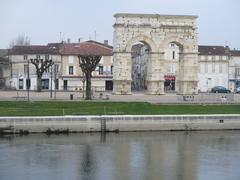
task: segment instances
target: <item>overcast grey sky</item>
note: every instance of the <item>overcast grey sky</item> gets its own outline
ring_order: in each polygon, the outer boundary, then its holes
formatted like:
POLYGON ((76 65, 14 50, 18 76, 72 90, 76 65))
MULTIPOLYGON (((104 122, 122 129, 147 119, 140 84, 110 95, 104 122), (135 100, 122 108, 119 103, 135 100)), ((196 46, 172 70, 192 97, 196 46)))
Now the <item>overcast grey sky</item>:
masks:
POLYGON ((204 45, 223 45, 227 44, 234 48, 240 49, 240 0, 0 0, 0 48, 7 48, 12 40, 21 34, 27 35, 31 40, 31 44, 46 44, 49 42, 60 42, 60 31, 62 37, 66 39, 69 38, 76 43, 78 38, 82 38, 87 41, 90 38, 95 39, 94 31, 96 31, 96 41, 102 41, 107 38, 112 45, 113 28, 114 20, 113 15, 120 12, 129 13, 145 13, 160 14, 199 15, 198 24, 199 44, 204 45))

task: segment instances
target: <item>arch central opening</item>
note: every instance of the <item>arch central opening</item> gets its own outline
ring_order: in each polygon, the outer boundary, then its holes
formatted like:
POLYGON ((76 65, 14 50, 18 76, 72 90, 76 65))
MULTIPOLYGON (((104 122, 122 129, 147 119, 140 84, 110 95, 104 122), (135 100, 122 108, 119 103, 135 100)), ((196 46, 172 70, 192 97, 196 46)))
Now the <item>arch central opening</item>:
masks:
POLYGON ((149 54, 151 50, 149 45, 147 43, 140 41, 133 44, 131 49, 132 65, 132 77, 131 90, 134 91, 143 91, 143 92, 147 90, 147 85, 148 67, 148 63, 150 59, 150 54, 149 54))

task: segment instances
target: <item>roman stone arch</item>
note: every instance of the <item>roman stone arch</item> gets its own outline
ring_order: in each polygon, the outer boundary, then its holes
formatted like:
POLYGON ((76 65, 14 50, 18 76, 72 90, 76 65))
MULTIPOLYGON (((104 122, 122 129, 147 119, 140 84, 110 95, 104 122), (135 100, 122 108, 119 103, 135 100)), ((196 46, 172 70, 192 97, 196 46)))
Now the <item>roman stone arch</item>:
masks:
POLYGON ((131 53, 131 49, 134 43, 142 42, 148 45, 150 49, 147 68, 148 73, 147 80, 147 94, 164 94, 164 75, 166 72, 166 59, 164 59, 164 54, 169 43, 174 43, 180 48, 177 74, 178 94, 192 94, 197 93, 198 73, 198 51, 196 25, 196 16, 159 15, 155 14, 154 15, 148 14, 115 14, 116 22, 114 25, 114 67, 113 78, 114 84, 113 93, 118 94, 131 94, 131 80, 132 82, 131 73, 132 72, 131 65, 132 61, 131 53))

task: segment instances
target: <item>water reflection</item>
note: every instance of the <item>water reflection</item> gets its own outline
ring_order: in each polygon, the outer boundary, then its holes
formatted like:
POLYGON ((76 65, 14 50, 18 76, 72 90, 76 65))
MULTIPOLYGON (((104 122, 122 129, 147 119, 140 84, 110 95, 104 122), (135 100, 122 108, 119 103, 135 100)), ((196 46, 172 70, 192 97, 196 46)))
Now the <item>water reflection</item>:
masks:
POLYGON ((212 179, 225 180, 240 179, 240 172, 238 169, 240 166, 240 131, 218 131, 216 132, 191 132, 187 134, 183 132, 124 133, 116 134, 108 134, 104 135, 98 134, 75 134, 67 136, 62 135, 58 136, 54 135, 49 137, 44 135, 33 135, 21 137, 17 136, 13 138, 9 137, 0 138, 0 180, 24 179, 61 179, 66 180, 93 179, 102 179, 106 180, 119 179, 146 180, 144 179, 181 180, 193 180, 212 179))

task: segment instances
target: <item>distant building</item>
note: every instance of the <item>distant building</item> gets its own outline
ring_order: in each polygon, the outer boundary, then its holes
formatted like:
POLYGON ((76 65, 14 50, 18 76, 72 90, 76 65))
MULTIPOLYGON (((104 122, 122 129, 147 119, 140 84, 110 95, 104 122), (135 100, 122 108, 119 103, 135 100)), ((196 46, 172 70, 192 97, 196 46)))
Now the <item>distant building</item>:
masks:
POLYGON ((93 41, 86 41, 88 42, 76 43, 49 43, 48 45, 42 46, 31 45, 27 46, 14 46, 9 52, 9 58, 11 66, 12 71, 11 75, 10 86, 18 90, 26 90, 27 79, 28 73, 28 62, 29 64, 30 90, 37 90, 36 84, 37 86, 36 68, 31 64, 30 60, 35 58, 44 59, 53 59, 54 65, 47 70, 44 74, 42 78, 42 89, 45 90, 55 89, 60 90, 79 90, 83 89, 83 82, 84 77, 79 66, 78 56, 77 55, 82 53, 82 51, 87 52, 91 48, 97 51, 104 49, 110 56, 103 56, 96 70, 93 74, 92 80, 92 87, 96 90, 112 90, 112 47, 107 44, 97 42, 93 41), (105 48, 98 48, 103 47, 105 48))
POLYGON ((230 53, 231 57, 230 55, 229 68, 229 88, 233 91, 237 90, 235 89, 239 87, 240 87, 240 50, 234 50, 230 51, 230 53))
POLYGON ((227 88, 228 88, 229 70, 229 66, 230 56, 229 47, 219 46, 199 46, 199 54, 198 58, 199 64, 199 77, 198 90, 202 92, 209 92, 213 86, 223 86, 227 88))
MULTIPOLYGON (((236 88, 240 86, 240 51, 236 50, 230 50, 229 47, 219 46, 204 46, 200 45, 198 48, 199 54, 198 58, 199 66, 199 77, 198 90, 201 92, 209 92, 215 86, 223 86, 230 89, 233 93, 236 88)), ((145 45, 140 43, 133 46, 132 51, 132 90, 143 90, 147 88, 145 86, 146 82, 147 69, 148 57, 148 47, 145 45)), ((175 80, 178 78, 179 66, 179 48, 174 43, 170 43, 168 49, 165 49, 164 58, 165 68, 164 80, 165 80, 164 84, 165 92, 177 91, 178 86, 175 80)))
MULTIPOLYGON (((29 46, 15 46, 9 50, 0 50, 0 89, 13 88, 19 90, 26 90, 28 71, 28 61, 29 63, 30 90, 36 90, 36 68, 30 63, 30 59, 38 58, 45 59, 53 59, 54 65, 45 72, 42 78, 42 89, 45 90, 55 89, 59 90, 80 91, 84 89, 85 85, 85 78, 79 66, 79 62, 78 55, 91 49, 91 52, 98 52, 104 49, 104 53, 109 55, 103 56, 101 60, 92 75, 92 87, 94 91, 104 91, 113 89, 113 47, 108 45, 107 41, 101 43, 94 41, 86 41, 88 42, 76 43, 65 42, 59 43, 50 43, 44 46, 31 45, 29 46)), ((209 92, 213 86, 224 86, 234 92, 236 88, 240 86, 240 50, 232 50, 228 47, 220 46, 204 46, 200 45, 198 48, 199 56, 198 54, 199 73, 192 76, 198 76, 198 92, 209 92)), ((148 45, 140 42, 132 46, 131 54, 132 58, 132 82, 131 86, 133 91, 145 91, 147 88, 147 77, 150 52, 148 45)), ((177 81, 179 74, 180 49, 176 44, 170 43, 165 49, 161 62, 164 63, 164 92, 178 92, 178 87, 177 81)))
POLYGON ((85 45, 86 48, 82 50, 87 51, 91 48, 95 50, 94 51, 101 53, 102 49, 103 46, 105 52, 102 52, 102 53, 109 54, 109 56, 103 56, 95 70, 92 74, 92 87, 94 91, 99 91, 112 90, 113 86, 112 79, 113 68, 112 66, 113 62, 112 53, 112 46, 109 46, 105 41, 105 44, 94 41, 86 41, 88 42, 78 43, 66 43, 61 51, 62 65, 62 72, 61 76, 62 80, 61 89, 66 90, 81 90, 85 87, 83 87, 84 79, 85 78, 79 66, 79 63, 78 54, 81 54, 81 46, 85 45))
MULTIPOLYGON (((60 72, 61 62, 61 57, 59 53, 59 49, 55 47, 47 45, 45 46, 31 45, 27 45, 29 46, 14 46, 9 52, 9 58, 11 65, 11 81, 10 86, 18 90, 27 90, 28 66, 29 63, 30 90, 36 90, 37 88, 37 82, 36 69, 33 64, 31 64, 30 60, 38 58, 39 59, 52 59, 55 65, 55 67, 58 67, 57 72, 60 72)), ((50 89, 50 85, 52 82, 52 88, 56 87, 54 83, 54 81, 52 77, 52 72, 53 67, 51 67, 43 74, 42 81, 42 90, 46 90, 50 89)))

